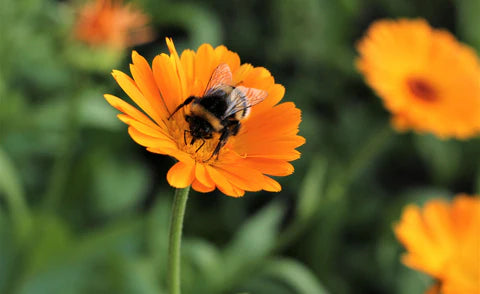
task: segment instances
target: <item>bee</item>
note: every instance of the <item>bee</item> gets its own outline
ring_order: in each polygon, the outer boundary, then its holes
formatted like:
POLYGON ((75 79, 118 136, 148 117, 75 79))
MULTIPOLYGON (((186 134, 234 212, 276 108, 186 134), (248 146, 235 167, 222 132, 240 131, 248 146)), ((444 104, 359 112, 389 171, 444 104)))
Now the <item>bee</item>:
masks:
POLYGON ((184 138, 185 144, 187 144, 186 135, 188 132, 191 136, 190 146, 199 139, 203 141, 196 151, 200 150, 208 139, 212 139, 215 133, 220 134, 219 140, 212 154, 207 160, 216 155, 218 156, 221 149, 227 142, 230 137, 238 134, 241 126, 241 121, 249 115, 251 107, 261 102, 267 97, 268 93, 263 90, 241 86, 233 86, 232 75, 230 68, 227 64, 220 64, 213 72, 202 97, 191 96, 178 106, 170 116, 169 120, 177 111, 190 104, 190 113, 185 115, 185 120, 189 125, 189 129, 184 131, 184 138))

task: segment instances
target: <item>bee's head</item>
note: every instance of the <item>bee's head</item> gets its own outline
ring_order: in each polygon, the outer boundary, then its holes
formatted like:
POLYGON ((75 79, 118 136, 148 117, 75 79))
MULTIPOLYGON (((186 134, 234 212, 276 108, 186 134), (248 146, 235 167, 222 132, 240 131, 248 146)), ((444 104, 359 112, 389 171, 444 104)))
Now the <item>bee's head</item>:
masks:
POLYGON ((200 116, 190 115, 186 115, 185 120, 189 123, 190 133, 192 137, 192 140, 190 144, 194 143, 196 139, 208 139, 212 138, 214 129, 212 127, 210 123, 201 117, 200 116))

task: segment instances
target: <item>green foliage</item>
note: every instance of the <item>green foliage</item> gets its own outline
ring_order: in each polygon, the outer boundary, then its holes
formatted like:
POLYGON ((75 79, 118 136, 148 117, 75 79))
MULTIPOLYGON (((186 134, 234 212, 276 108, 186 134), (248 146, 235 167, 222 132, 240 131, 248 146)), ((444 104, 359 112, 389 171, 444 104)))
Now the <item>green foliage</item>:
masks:
MULTIPOLYGON (((300 134, 308 140, 300 149, 303 158, 294 162, 295 174, 279 179, 284 189, 279 193, 249 193, 242 199, 229 198, 215 192, 204 195, 193 192, 188 203, 182 252, 182 289, 185 294, 248 293, 256 294, 373 293, 424 293, 431 281, 428 277, 405 267, 400 261, 402 249, 391 230, 406 203, 422 203, 434 197, 450 197, 456 193, 480 193, 480 140, 441 140, 428 135, 394 133, 388 123, 388 114, 354 69, 355 44, 372 20, 385 17, 423 17, 437 27, 445 27, 478 51, 480 47, 479 1, 475 0, 442 1, 346 0, 196 1, 131 0, 150 15, 157 35, 151 43, 133 48, 151 61, 154 56, 166 50, 164 37, 173 37, 178 50, 196 47, 203 43, 224 44, 241 55, 242 61, 267 67, 287 91, 285 100, 294 101, 302 111, 300 134)), ((128 138, 126 127, 114 116, 118 113, 103 100, 103 93, 112 93, 129 101, 110 75, 112 68, 128 72, 131 51, 89 47, 76 41, 72 32, 76 7, 84 1, 18 0, 2 2, 0 13, 0 216, 0 293, 14 294, 99 293, 166 293, 168 229, 173 189, 166 184, 165 175, 173 161, 163 156, 149 153, 128 138)))

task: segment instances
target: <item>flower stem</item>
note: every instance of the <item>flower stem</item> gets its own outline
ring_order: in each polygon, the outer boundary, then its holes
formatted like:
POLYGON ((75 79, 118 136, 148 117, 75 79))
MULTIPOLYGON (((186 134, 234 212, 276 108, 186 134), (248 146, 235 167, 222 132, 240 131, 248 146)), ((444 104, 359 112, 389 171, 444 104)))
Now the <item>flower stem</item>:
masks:
POLYGON ((167 285, 169 290, 168 294, 180 294, 180 257, 181 241, 183 222, 190 186, 182 189, 176 189, 175 194, 170 224, 168 259, 168 270, 167 285))

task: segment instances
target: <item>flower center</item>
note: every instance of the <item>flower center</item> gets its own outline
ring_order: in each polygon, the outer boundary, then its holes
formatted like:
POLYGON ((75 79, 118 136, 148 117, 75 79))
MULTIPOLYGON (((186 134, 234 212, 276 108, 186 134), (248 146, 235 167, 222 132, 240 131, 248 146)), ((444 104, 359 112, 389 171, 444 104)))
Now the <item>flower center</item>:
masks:
POLYGON ((430 83, 422 79, 418 78, 411 78, 407 80, 407 85, 410 92, 417 98, 426 102, 433 102, 437 100, 437 95, 436 91, 430 83))
POLYGON ((168 122, 170 134, 175 138, 177 142, 177 146, 182 150, 189 154, 198 162, 213 162, 217 160, 217 155, 213 156, 212 155, 219 141, 220 134, 216 133, 212 133, 213 137, 208 139, 197 139, 191 144, 192 140, 192 136, 190 132, 189 124, 186 122, 183 114, 179 114, 174 116, 172 120, 168 122))

